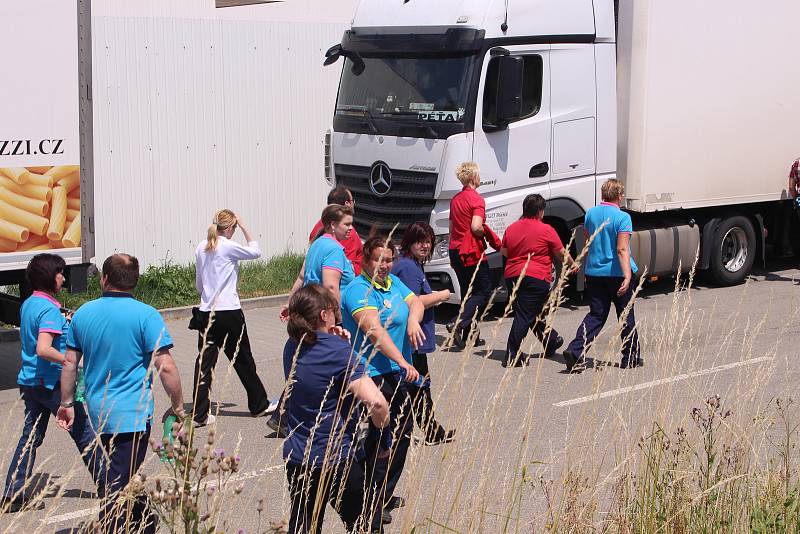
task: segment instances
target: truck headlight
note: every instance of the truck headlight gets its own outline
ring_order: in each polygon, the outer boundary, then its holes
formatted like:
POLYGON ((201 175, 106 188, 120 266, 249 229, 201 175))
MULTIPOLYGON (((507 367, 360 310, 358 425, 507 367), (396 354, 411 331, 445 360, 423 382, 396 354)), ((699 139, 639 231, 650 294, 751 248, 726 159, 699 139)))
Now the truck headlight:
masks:
POLYGON ((433 248, 432 255, 432 259, 436 260, 440 259, 449 258, 449 235, 439 235, 441 236, 436 236, 433 248))

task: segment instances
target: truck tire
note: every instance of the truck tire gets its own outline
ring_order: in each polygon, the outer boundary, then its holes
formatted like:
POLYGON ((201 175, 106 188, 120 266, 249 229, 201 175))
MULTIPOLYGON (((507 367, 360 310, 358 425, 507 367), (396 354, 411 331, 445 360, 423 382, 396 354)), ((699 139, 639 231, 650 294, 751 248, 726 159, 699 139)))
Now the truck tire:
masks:
POLYGON ((724 219, 717 227, 712 240, 710 259, 710 272, 711 278, 717 285, 728 286, 742 283, 751 272, 756 257, 757 247, 755 232, 752 222, 746 217, 737 215, 724 219))

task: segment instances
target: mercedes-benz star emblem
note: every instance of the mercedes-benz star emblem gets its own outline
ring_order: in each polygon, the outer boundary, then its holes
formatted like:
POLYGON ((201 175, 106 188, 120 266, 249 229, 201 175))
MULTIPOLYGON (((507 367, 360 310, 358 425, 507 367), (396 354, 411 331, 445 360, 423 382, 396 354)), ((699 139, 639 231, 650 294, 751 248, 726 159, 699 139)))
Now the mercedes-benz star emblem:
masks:
POLYGON ((388 194, 391 188, 392 182, 392 177, 390 169, 387 164, 380 162, 376 162, 372 167, 370 173, 369 182, 370 188, 376 196, 382 197, 388 194))

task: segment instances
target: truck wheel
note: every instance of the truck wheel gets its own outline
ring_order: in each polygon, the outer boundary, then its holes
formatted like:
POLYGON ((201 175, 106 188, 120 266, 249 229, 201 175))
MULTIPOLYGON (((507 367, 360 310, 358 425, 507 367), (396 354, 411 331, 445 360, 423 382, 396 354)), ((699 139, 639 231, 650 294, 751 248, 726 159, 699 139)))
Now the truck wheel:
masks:
POLYGON ((712 243, 710 262, 711 277, 715 283, 725 286, 741 284, 750 273, 755 260, 757 246, 754 227, 749 219, 743 216, 733 216, 723 220, 716 229, 712 243))

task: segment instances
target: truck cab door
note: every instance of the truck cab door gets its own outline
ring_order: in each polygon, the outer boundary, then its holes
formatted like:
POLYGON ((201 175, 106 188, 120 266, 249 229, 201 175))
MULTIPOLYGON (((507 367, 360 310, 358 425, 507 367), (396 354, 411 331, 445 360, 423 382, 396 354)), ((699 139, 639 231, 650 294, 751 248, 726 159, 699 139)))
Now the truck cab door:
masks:
POLYGON ((499 57, 491 57, 491 50, 487 54, 483 63, 476 110, 476 122, 474 132, 473 159, 480 165, 482 186, 479 191, 487 201, 487 223, 501 236, 507 225, 519 218, 523 199, 527 194, 538 193, 549 199, 549 183, 552 165, 551 156, 552 125, 550 109, 550 45, 520 45, 505 47, 509 54, 523 57, 523 95, 520 115, 508 121, 508 125, 501 129, 494 126, 496 122, 496 101, 499 57))

